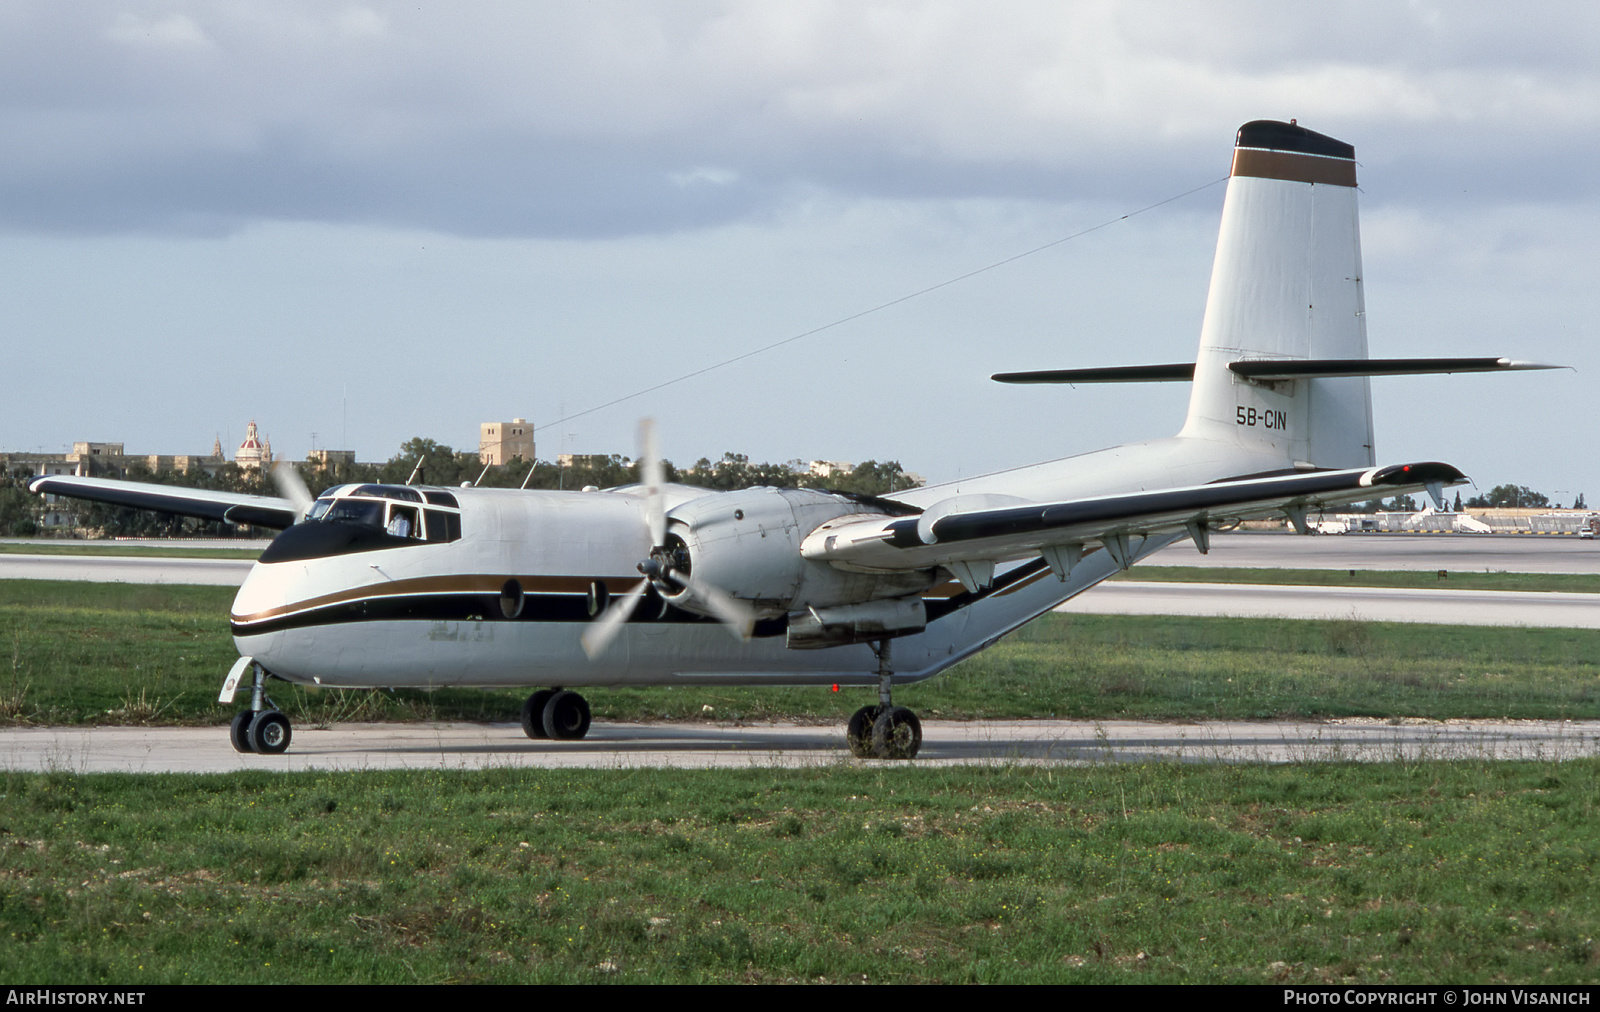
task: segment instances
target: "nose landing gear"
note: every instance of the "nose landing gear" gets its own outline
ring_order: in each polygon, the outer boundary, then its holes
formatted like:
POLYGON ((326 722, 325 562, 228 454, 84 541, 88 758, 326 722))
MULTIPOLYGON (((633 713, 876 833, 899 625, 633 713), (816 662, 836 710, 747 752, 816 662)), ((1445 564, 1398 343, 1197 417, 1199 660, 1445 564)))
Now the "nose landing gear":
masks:
POLYGON ((852 715, 847 725, 847 741, 852 754, 859 758, 900 759, 913 759, 920 748, 922 737, 920 721, 912 710, 892 705, 891 695, 892 673, 890 657, 890 640, 884 638, 872 647, 879 663, 879 704, 862 707, 852 715))
MULTIPOLYGON (((292 737, 292 727, 289 720, 266 695, 264 685, 267 674, 264 668, 242 657, 254 670, 251 709, 236 714, 230 723, 229 736, 232 745, 239 753, 280 754, 288 750, 292 737)), ((231 702, 238 675, 231 671, 221 697, 222 702, 231 702)))

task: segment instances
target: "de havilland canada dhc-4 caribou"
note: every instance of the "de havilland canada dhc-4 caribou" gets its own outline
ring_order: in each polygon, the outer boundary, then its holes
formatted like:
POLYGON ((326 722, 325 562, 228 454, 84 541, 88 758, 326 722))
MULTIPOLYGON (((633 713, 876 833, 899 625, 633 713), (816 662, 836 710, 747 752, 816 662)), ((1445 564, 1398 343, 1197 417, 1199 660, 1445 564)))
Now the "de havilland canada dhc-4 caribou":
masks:
POLYGON ((247 576, 232 605, 231 630, 241 656, 226 677, 220 699, 227 704, 250 673, 250 707, 233 718, 230 739, 243 752, 282 753, 290 744, 291 724, 266 698, 268 679, 339 688, 529 687, 521 725, 535 739, 582 739, 591 725, 581 687, 708 684, 873 686, 877 697, 848 720, 848 747, 861 757, 911 758, 922 741, 916 714, 892 703, 892 688, 932 677, 1119 571, 1185 536, 1206 553, 1211 531, 1250 518, 1284 516, 1306 534, 1308 511, 1425 490, 1442 509, 1442 490, 1467 479, 1450 464, 1429 461, 1376 464, 1369 377, 1552 367, 1498 358, 1370 359, 1366 337, 1353 146, 1290 123, 1256 120, 1238 130, 1197 358, 1193 363, 998 374, 1003 383, 1074 383, 1167 380, 1192 382, 1187 418, 1179 434, 880 497, 767 486, 724 492, 664 483, 647 425, 639 484, 604 490, 556 491, 359 484, 334 487, 313 500, 292 470, 277 472, 282 499, 72 476, 38 476, 33 491, 281 530, 247 576))

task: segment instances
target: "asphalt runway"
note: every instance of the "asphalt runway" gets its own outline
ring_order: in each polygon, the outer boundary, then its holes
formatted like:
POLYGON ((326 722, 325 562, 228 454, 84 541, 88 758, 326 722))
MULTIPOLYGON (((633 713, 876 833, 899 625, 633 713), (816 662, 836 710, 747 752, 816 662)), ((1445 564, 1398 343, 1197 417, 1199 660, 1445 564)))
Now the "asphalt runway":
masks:
POLYGON ((240 586, 255 563, 249 559, 155 558, 108 556, 78 556, 18 554, 4 553, 0 555, 0 579, 19 579, 156 584, 194 584, 240 586))
POLYGON ((841 727, 778 723, 738 726, 681 723, 593 725, 588 739, 576 742, 530 742, 515 724, 340 725, 328 730, 296 728, 290 751, 280 756, 242 755, 231 750, 225 728, 0 728, 0 763, 14 771, 117 772, 224 772, 255 769, 279 771, 528 768, 796 768, 857 764, 898 767, 983 763, 1073 766, 1101 762, 1171 761, 1276 763, 1459 759, 1530 759, 1557 761, 1600 754, 1600 722, 1462 721, 1389 723, 1371 718, 1316 723, 1239 722, 1187 724, 1120 721, 925 721, 922 751, 913 763, 852 759, 846 750, 841 727))
POLYGON ((1135 615, 1308 619, 1350 619, 1363 621, 1471 625, 1569 628, 1600 628, 1600 594, 1397 588, 1366 588, 1124 581, 1102 583, 1055 609, 1064 614, 1135 615))
POLYGON ((1146 565, 1253 568, 1391 570, 1474 572, 1564 573, 1600 573, 1600 540, 1586 540, 1564 535, 1444 535, 1392 534, 1300 535, 1285 533, 1239 533, 1213 536, 1209 554, 1201 555, 1187 539, 1164 549, 1145 561, 1146 565))

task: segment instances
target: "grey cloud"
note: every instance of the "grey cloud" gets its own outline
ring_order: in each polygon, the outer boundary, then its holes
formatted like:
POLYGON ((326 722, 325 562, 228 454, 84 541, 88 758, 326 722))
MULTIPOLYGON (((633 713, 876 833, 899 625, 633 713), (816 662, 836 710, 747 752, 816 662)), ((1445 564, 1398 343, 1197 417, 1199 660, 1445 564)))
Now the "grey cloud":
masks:
POLYGON ((773 212, 796 194, 822 189, 853 196, 1139 200, 1165 195, 1227 171, 1224 140, 1243 119, 1289 116, 1355 143, 1379 194, 1424 204, 1467 189, 1483 200, 1566 199, 1594 194, 1596 177, 1584 170, 1600 110, 1595 56, 1579 41, 1600 16, 1584 5, 1536 7, 1506 25, 1493 8, 1374 4, 1314 15, 1280 5, 1098 5, 700 4, 501 5, 437 8, 242 2, 225 6, 182 2, 147 17, 107 4, 14 3, 0 12, 0 128, 10 140, 0 159, 0 223, 31 230, 225 232, 261 219, 375 223, 474 235, 604 236, 700 227, 773 212))

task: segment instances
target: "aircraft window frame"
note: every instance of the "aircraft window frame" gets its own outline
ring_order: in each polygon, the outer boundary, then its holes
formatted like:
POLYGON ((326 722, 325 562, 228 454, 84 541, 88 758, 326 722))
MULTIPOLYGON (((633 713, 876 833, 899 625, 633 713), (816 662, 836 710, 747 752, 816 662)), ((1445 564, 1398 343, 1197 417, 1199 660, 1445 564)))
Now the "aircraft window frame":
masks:
POLYGON ((360 526, 415 543, 444 544, 460 540, 462 536, 461 514, 455 498, 447 493, 431 492, 427 501, 400 500, 388 494, 394 487, 375 485, 346 485, 326 493, 315 501, 306 518, 306 522, 349 524, 360 526), (405 535, 396 535, 391 527, 397 513, 409 519, 409 529, 405 535), (448 499, 448 505, 435 500, 448 499), (376 489, 385 494, 373 494, 376 489))
POLYGON ((383 530, 391 536, 405 538, 411 540, 423 540, 423 524, 420 506, 407 503, 389 502, 387 508, 387 522, 383 530), (397 522, 405 519, 406 527, 403 533, 396 529, 397 522))
POLYGON ((360 496, 402 501, 412 503, 423 503, 423 497, 415 490, 405 486, 399 486, 376 484, 365 484, 357 487, 348 494, 355 496, 360 496))

